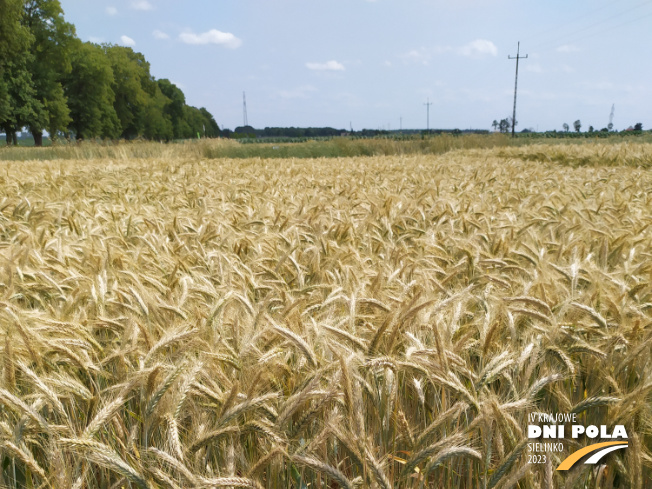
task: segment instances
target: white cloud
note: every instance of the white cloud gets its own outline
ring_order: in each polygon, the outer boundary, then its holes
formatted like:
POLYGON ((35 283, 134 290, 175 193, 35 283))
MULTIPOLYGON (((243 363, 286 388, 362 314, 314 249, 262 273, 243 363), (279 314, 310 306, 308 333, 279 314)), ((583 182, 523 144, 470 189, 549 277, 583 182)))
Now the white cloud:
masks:
POLYGON ((579 52, 580 48, 574 45, 568 44, 570 45, 564 45, 560 46, 555 50, 558 52, 562 53, 566 53, 579 52))
POLYGON ((478 39, 471 42, 466 45, 456 49, 457 53, 464 56, 478 56, 487 55, 496 56, 498 51, 496 47, 493 42, 486 40, 482 39, 478 39))
POLYGON ((164 40, 169 39, 170 36, 166 33, 157 29, 158 30, 154 30, 152 34, 154 38, 160 40, 164 40))
POLYGON ((125 35, 122 35, 120 39, 121 42, 124 46, 133 47, 136 45, 136 42, 131 38, 125 35))
POLYGON ((498 51, 494 43, 490 41, 481 39, 477 39, 463 46, 445 46, 439 45, 429 48, 422 47, 418 49, 414 49, 402 55, 401 58, 408 62, 428 65, 433 56, 451 53, 468 57, 478 57, 487 55, 496 56, 498 51))
POLYGON ((406 61, 425 65, 429 65, 428 64, 432 56, 431 51, 426 49, 422 47, 423 48, 412 50, 405 54, 401 56, 406 61))
POLYGON ((153 10, 153 5, 147 0, 134 0, 131 4, 131 8, 137 10, 146 11, 153 10))
POLYGON ((223 45, 232 49, 238 48, 242 43, 242 41, 231 33, 227 33, 215 29, 199 34, 195 34, 191 32, 183 33, 178 37, 181 41, 187 44, 198 45, 214 44, 219 45, 223 45))
POLYGON ((118 12, 116 8, 112 6, 110 6, 106 8, 106 13, 111 16, 115 16, 118 12))
POLYGON ((346 66, 334 60, 332 60, 327 62, 323 63, 310 62, 306 63, 306 67, 311 70, 322 71, 344 71, 346 66))

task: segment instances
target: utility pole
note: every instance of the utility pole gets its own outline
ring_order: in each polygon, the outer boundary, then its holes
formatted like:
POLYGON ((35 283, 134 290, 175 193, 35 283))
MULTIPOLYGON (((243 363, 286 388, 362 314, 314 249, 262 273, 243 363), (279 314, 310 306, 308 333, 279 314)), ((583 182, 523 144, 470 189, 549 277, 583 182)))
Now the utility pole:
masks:
POLYGON ((517 92, 518 74, 518 69, 519 59, 528 59, 528 54, 523 57, 520 56, 520 42, 518 42, 517 53, 517 57, 508 56, 508 59, 516 59, 516 72, 515 79, 514 102, 513 108, 512 127, 512 137, 515 137, 516 111, 517 92))
POLYGON ((247 108, 246 101, 246 95, 244 91, 243 92, 243 126, 248 126, 247 108))
POLYGON ((402 115, 400 118, 400 131, 402 131, 402 115))
POLYGON ((433 106, 433 103, 429 102, 429 97, 427 100, 427 103, 423 104, 427 107, 427 133, 429 133, 429 109, 432 104, 433 106))

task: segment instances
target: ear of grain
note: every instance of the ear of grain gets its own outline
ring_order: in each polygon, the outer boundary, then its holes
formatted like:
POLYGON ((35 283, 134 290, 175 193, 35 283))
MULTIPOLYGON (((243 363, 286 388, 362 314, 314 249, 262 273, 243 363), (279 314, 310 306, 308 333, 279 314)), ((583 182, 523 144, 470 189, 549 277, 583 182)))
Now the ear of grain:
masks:
POLYGON ((54 391, 49 387, 28 367, 23 362, 18 362, 18 366, 23 373, 27 376, 34 385, 47 399, 51 405, 56 411, 57 413, 63 420, 68 421, 68 415, 63 405, 54 391))
POLYGON ((61 439, 62 448, 69 450, 83 453, 92 462, 98 465, 114 472, 127 479, 141 489, 151 489, 149 484, 139 472, 125 461, 108 446, 103 444, 86 439, 61 439))
POLYGON ((152 395, 148 401, 144 412, 145 419, 149 419, 165 394, 170 388, 185 368, 185 365, 182 364, 173 371, 168 376, 158 389, 152 395))
POLYGON ((275 325, 272 329, 279 334, 292 342, 304 355, 313 367, 317 367, 318 365, 315 354, 312 349, 306 341, 302 338, 293 332, 288 329, 275 325))
POLYGON ((497 469, 492 476, 489 481, 488 487, 491 488, 495 487, 498 482, 505 476, 515 463, 522 454, 527 445, 527 440, 524 440, 518 444, 512 451, 500 464, 497 469))
POLYGON ((47 478, 46 474, 44 470, 38 463, 31 452, 23 448, 20 448, 13 443, 9 441, 5 441, 1 444, 8 452, 12 454, 18 458, 33 472, 38 475, 41 479, 46 480, 47 478))
POLYGON ((4 351, 3 360, 3 373, 4 387, 10 392, 15 389, 15 375, 14 358, 12 344, 9 334, 5 334, 5 339, 4 351))
POLYGON ((308 456, 293 456, 292 459, 295 463, 307 466, 313 470, 321 473, 337 482, 342 488, 349 489, 353 489, 354 487, 351 481, 338 469, 319 460, 308 456))

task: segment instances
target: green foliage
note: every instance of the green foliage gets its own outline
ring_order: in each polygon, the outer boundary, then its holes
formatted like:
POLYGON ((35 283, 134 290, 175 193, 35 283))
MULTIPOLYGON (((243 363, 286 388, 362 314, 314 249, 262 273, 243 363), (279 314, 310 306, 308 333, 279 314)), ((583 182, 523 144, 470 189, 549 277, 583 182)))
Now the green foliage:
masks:
POLYGON ((188 106, 185 109, 185 119, 189 129, 189 134, 185 137, 192 137, 198 134, 203 135, 203 128, 205 125, 205 121, 203 115, 200 110, 194 107, 188 106))
POLYGON ((8 94, 8 89, 7 84, 4 78, 4 70, 0 69, 0 127, 2 127, 10 110, 10 104, 8 94))
POLYGON ((115 138, 119 136, 121 130, 120 121, 114 107, 115 95, 112 88, 114 77, 110 62, 101 47, 88 42, 78 43, 71 56, 72 70, 66 79, 65 88, 73 121, 70 126, 78 139, 82 139, 102 137, 107 138, 115 138))
POLYGON ((70 113, 62 84, 63 77, 71 72, 70 53, 75 37, 75 28, 64 20, 63 13, 59 0, 30 0, 25 3, 22 23, 34 37, 30 50, 33 55, 30 59, 28 67, 33 79, 36 97, 43 106, 44 112, 43 117, 32 122, 29 126, 37 145, 41 146, 43 130, 47 129, 53 135, 66 129, 71 122, 70 113))
POLYGON ((144 113, 145 114, 142 134, 146 139, 155 140, 162 140, 169 141, 174 137, 173 126, 169 116, 165 115, 165 107, 168 101, 167 97, 165 97, 156 83, 153 83, 153 94, 148 97, 144 113))
POLYGON ((0 67, 9 59, 15 56, 17 52, 21 51, 26 48, 29 37, 28 31, 21 26, 20 21, 22 13, 22 0, 0 0, 0 11, 2 14, 0 17, 0 67))
POLYGON ((15 59, 7 64, 4 72, 5 76, 5 84, 8 95, 8 110, 4 117, 3 127, 8 137, 12 136, 24 126, 43 126, 46 121, 46 115, 43 103, 38 99, 32 76, 28 68, 32 55, 27 52, 21 57, 15 59))
POLYGON ((164 113, 170 118, 173 129, 173 138, 180 139, 188 137, 190 130, 185 121, 184 109, 186 105, 185 97, 182 91, 174 84, 167 79, 160 79, 157 82, 162 93, 168 100, 164 108, 164 113))
POLYGON ((19 106, 23 99, 15 99, 16 90, 24 87, 29 91, 25 94, 17 93, 25 99, 31 98, 33 85, 30 77, 25 74, 24 59, 29 53, 29 48, 32 38, 28 30, 20 23, 23 2, 19 0, 0 0, 0 125, 8 135, 8 140, 15 132, 15 128, 19 116, 24 115, 32 110, 31 104, 23 110, 19 106), (13 79, 18 76, 18 80, 13 79))
POLYGON ((44 105, 47 113, 48 121, 47 129, 51 137, 56 140, 57 136, 60 131, 65 131, 68 126, 72 121, 67 99, 65 95, 63 87, 61 83, 54 83, 50 88, 44 101, 44 105))
POLYGON ((149 72, 149 64, 142 54, 133 52, 132 48, 112 45, 103 47, 113 72, 113 82, 111 86, 115 96, 114 107, 122 130, 120 136, 125 139, 134 139, 143 133, 146 113, 150 95, 144 90, 151 81, 151 76, 149 72))
POLYGON ((183 92, 174 84, 167 79, 161 79, 156 82, 160 90, 167 100, 163 111, 164 115, 168 117, 171 122, 173 135, 174 139, 186 139, 195 138, 198 133, 203 137, 207 137, 211 138, 219 136, 220 132, 219 128, 212 115, 204 108, 200 109, 187 105, 183 92))
POLYGON ((76 36, 74 26, 66 21, 59 0, 0 0, 0 128, 6 132, 9 140, 17 143, 15 135, 26 128, 33 134, 36 147, 42 144, 44 131, 48 131, 55 142, 61 133, 80 139, 108 138, 168 140, 195 138, 197 134, 207 137, 219 137, 220 130, 212 115, 204 108, 199 109, 187 106, 183 92, 168 80, 155 80, 150 73, 150 67, 144 56, 127 47, 82 43, 76 36))
POLYGON ((219 127, 214 118, 208 111, 208 110, 203 107, 199 109, 199 110, 203 118, 203 122, 205 127, 204 136, 211 138, 217 137, 220 135, 220 131, 219 127))

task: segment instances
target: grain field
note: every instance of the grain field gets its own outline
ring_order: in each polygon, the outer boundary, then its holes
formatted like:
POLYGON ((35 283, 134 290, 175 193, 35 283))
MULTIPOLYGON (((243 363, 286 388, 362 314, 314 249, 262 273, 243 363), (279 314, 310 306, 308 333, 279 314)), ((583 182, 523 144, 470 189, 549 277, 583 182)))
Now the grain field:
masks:
POLYGON ((444 154, 308 159, 207 159, 183 157, 0 162, 0 487, 13 488, 385 488, 650 488, 652 467, 652 173, 635 162, 652 160, 652 145, 608 148, 590 144, 565 153, 562 147, 461 150, 444 154), (596 440, 570 440, 562 453, 549 452, 543 465, 528 462, 527 416, 535 412, 574 413, 583 424, 625 426, 630 446, 608 455, 607 465, 580 465, 565 474, 554 470, 570 452, 596 440))

